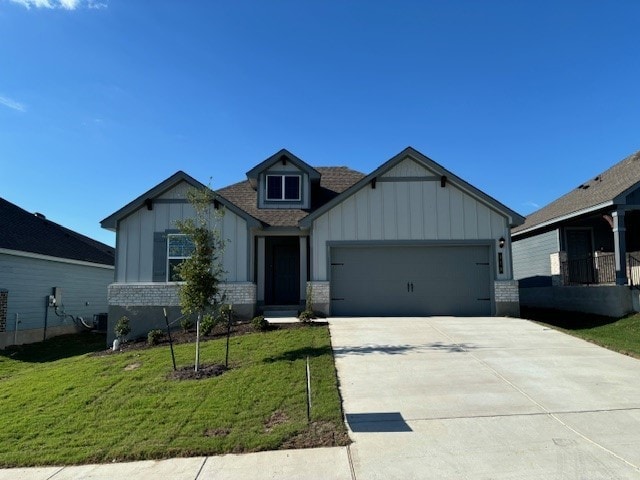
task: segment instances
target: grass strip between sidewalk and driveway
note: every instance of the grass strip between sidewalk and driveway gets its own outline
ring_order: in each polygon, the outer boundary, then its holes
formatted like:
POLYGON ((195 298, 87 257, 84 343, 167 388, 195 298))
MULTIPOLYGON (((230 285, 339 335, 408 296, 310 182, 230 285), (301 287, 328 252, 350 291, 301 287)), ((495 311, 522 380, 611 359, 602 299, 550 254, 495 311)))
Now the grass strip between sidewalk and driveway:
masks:
POLYGON ((521 314, 522 318, 530 319, 558 329, 564 332, 581 338, 604 347, 640 359, 640 314, 634 314, 619 319, 611 317, 575 312, 545 309, 527 309, 523 308, 521 314))
MULTIPOLYGON (((6 349, 0 353, 0 467, 79 464, 244 452, 274 449, 344 444, 349 441, 342 418, 341 405, 328 329, 325 325, 293 328, 231 337, 230 369, 220 376, 201 380, 175 380, 168 378, 172 371, 170 352, 167 345, 99 355, 86 352, 104 350, 105 336, 87 334, 55 338, 41 344, 6 349), (306 422, 306 356, 310 359, 312 383, 312 424, 306 422)), ((201 360, 204 364, 224 363, 225 338, 201 343, 201 360)), ((175 347, 178 366, 193 365, 194 344, 182 344, 175 347)))

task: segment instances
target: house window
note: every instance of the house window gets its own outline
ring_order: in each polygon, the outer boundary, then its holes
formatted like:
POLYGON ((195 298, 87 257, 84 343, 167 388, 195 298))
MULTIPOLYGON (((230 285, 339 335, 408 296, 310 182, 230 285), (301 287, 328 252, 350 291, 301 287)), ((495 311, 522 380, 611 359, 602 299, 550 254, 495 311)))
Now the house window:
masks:
POLYGON ((266 199, 269 201, 301 201, 301 183, 299 175, 266 175, 266 199))
POLYGON ((178 281, 182 280, 179 278, 175 269, 184 260, 190 257, 194 250, 194 245, 192 240, 186 234, 167 234, 167 260, 168 264, 167 269, 167 281, 178 281))

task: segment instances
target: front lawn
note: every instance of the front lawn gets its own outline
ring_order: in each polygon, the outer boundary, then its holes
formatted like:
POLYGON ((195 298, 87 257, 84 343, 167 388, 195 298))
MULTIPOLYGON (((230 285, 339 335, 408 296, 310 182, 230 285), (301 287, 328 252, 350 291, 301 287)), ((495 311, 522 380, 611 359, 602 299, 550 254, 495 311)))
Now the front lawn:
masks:
POLYGON ((573 312, 567 312, 556 310, 534 309, 522 309, 522 318, 528 318, 559 329, 565 332, 579 337, 615 351, 640 358, 640 313, 618 319, 609 317, 573 312))
MULTIPOLYGON (((169 347, 165 346, 100 355, 85 352, 104 348, 104 336, 75 336, 52 339, 42 344, 0 351, 0 467, 104 462, 218 454, 306 446, 345 444, 348 440, 343 422, 339 394, 327 326, 306 326, 231 337, 230 370, 218 377, 199 380, 172 380, 168 377, 172 370, 169 347), (309 355, 312 380, 312 425, 307 423, 305 361, 309 355)), ((201 362, 206 363, 224 363, 224 338, 201 343, 201 362)), ((178 366, 193 364, 194 344, 182 344, 175 347, 178 366)))

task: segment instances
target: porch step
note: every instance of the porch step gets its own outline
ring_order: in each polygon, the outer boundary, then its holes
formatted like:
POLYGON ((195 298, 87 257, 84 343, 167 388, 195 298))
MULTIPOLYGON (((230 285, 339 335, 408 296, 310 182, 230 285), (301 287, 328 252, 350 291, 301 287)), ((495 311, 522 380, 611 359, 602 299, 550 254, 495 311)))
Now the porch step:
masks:
POLYGON ((278 310, 264 309, 263 314, 266 318, 272 318, 293 317, 297 317, 298 313, 298 310, 278 310))

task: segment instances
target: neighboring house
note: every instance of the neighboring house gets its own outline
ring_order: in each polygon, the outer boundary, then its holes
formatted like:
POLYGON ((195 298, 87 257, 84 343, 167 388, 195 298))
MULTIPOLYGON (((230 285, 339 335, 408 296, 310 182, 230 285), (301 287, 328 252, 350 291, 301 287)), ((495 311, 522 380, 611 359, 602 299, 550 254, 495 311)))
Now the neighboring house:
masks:
POLYGON ((637 290, 633 291, 628 286, 640 286, 640 151, 628 157, 541 209, 528 216, 525 223, 512 230, 515 278, 520 282, 521 305, 551 307, 616 316, 621 316, 637 308, 637 290))
MULTIPOLYGON (((346 167, 313 167, 283 149, 248 171, 246 180, 216 191, 216 206, 226 211, 219 227, 223 238, 228 240, 222 264, 228 275, 223 287, 237 314, 246 317, 272 309, 298 310, 304 307, 308 291, 315 310, 331 316, 384 315, 517 315, 519 311, 517 283, 512 280, 510 229, 525 219, 412 148, 407 148, 367 176, 346 167)), ((102 221, 102 226, 116 232, 116 282, 109 287, 109 325, 125 314, 130 318, 137 335, 163 324, 162 307, 170 307, 172 319, 178 317, 178 284, 172 281, 171 266, 183 259, 182 241, 174 222, 194 212, 185 199, 186 189, 204 186, 184 172, 178 172, 102 221)))
POLYGON ((89 325, 93 322, 93 315, 107 312, 107 286, 114 280, 114 249, 63 227, 47 219, 41 214, 28 212, 0 197, 0 296, 0 348, 10 345, 36 342, 52 336, 77 331, 77 324, 69 315, 86 319, 89 325), (57 299, 57 308, 49 301, 50 295, 57 299))

